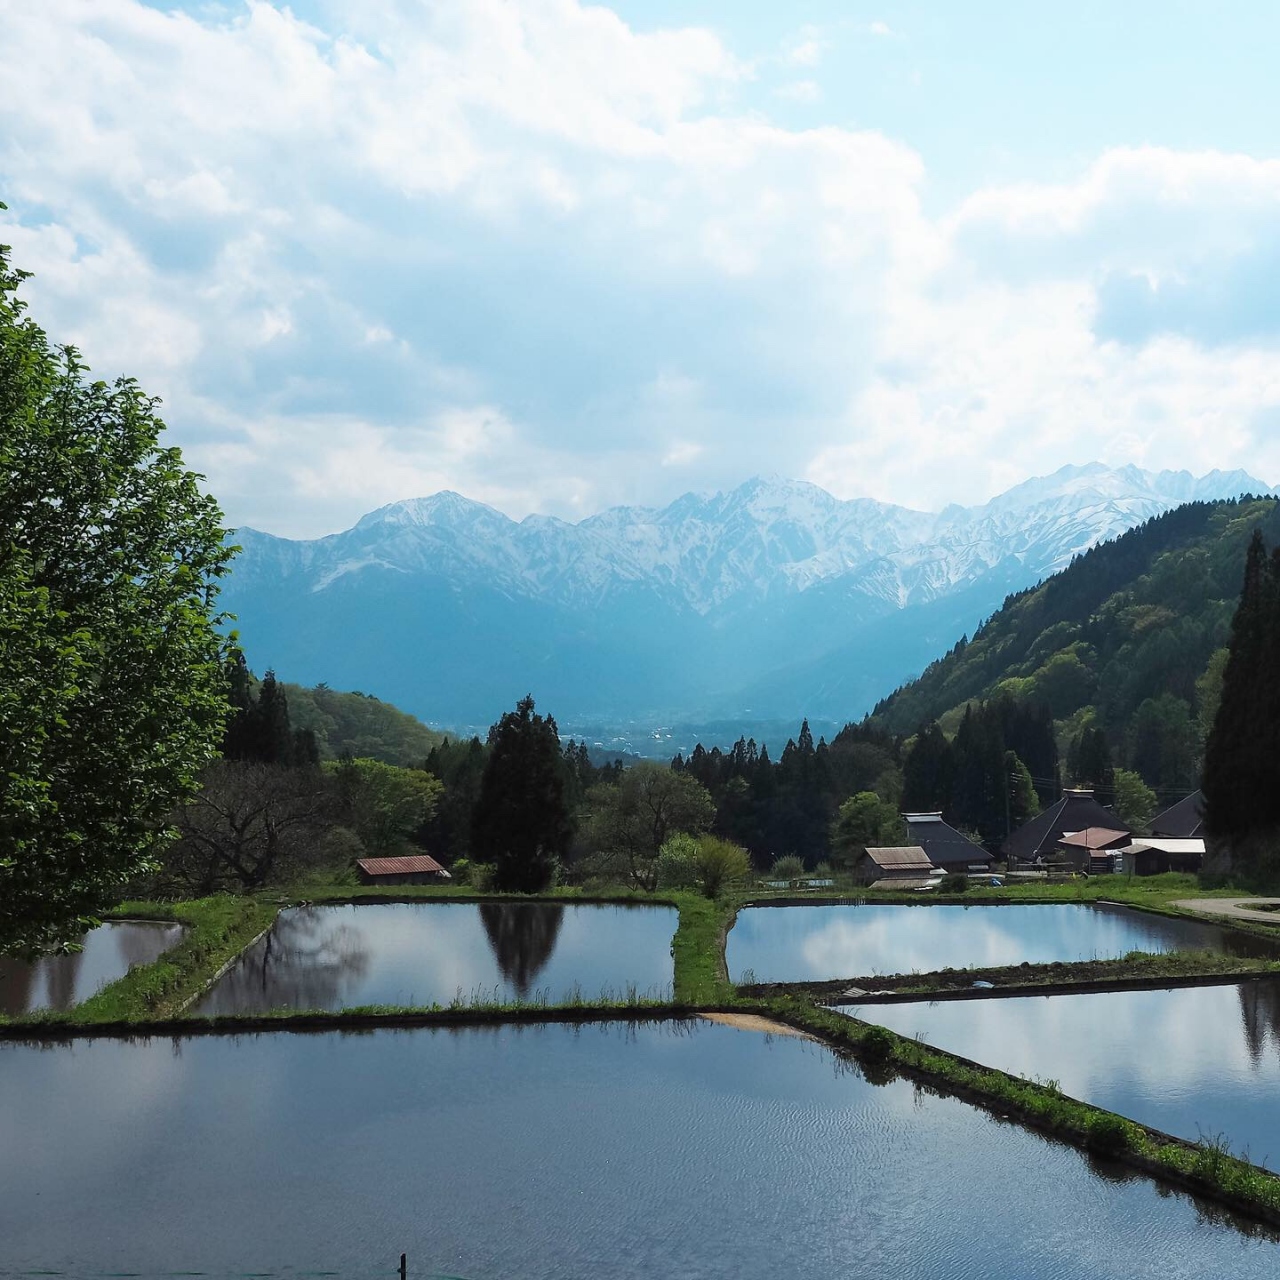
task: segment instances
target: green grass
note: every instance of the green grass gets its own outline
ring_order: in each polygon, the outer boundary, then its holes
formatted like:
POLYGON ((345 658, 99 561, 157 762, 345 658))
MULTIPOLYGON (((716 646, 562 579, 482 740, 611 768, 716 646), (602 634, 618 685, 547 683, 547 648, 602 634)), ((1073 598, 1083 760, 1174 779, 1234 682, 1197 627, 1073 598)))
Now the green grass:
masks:
POLYGON ((686 1005, 722 1004, 735 1000, 735 990, 728 980, 724 958, 724 937, 734 911, 733 903, 725 899, 711 900, 694 893, 673 893, 679 908, 679 923, 673 942, 675 969, 675 998, 686 1005))

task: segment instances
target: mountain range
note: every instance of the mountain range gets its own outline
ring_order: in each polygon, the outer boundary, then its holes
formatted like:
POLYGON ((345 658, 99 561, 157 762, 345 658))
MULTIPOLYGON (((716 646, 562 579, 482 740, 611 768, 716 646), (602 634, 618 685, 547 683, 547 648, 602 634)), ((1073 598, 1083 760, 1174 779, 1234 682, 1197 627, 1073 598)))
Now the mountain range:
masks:
POLYGON ((726 493, 684 495, 665 508, 617 507, 575 523, 535 514, 519 522, 451 491, 390 504, 363 517, 352 529, 315 540, 288 540, 245 527, 234 534, 242 549, 223 592, 250 664, 295 681, 365 689, 439 725, 487 725, 527 691, 562 721, 635 721, 701 717, 749 721, 781 717, 856 718, 993 612, 1008 593, 1033 585, 1094 545, 1186 502, 1274 492, 1245 472, 1154 472, 1092 463, 1026 481, 980 506, 951 505, 936 514, 859 498, 843 502, 814 484, 773 477, 753 479, 726 493))

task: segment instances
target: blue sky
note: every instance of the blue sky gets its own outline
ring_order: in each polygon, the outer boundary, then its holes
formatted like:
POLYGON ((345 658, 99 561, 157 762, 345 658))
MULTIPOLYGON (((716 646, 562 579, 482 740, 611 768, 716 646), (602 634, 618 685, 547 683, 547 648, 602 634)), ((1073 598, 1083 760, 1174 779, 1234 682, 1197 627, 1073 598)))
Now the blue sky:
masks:
POLYGON ((130 372, 163 397, 171 431, 235 521, 299 536, 333 531, 386 501, 452 487, 518 516, 537 510, 574 519, 616 502, 665 502, 686 490, 728 487, 759 471, 811 479, 838 493, 930 507, 982 500, 1026 476, 1093 459, 1158 467, 1246 467, 1268 482, 1280 481, 1280 106, 1270 52, 1280 45, 1280 5, 1256 3, 909 3, 620 0, 605 8, 561 0, 388 0, 170 4, 137 0, 1 0, 0 234, 35 277, 27 291, 34 313, 56 337, 77 341, 100 376, 130 372))

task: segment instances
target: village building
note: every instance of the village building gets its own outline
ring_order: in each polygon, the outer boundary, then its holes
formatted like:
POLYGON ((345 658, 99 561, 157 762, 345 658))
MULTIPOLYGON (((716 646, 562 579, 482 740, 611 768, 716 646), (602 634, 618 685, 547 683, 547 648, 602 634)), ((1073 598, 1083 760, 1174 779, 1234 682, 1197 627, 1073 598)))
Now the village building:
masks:
POLYGON ((1205 842, 1203 838, 1182 839, 1151 836, 1138 839, 1120 851, 1120 870, 1129 875, 1154 875, 1171 871, 1197 873, 1202 869, 1205 856, 1205 842))
MULTIPOLYGON (((1090 789, 1065 790, 1059 800, 1011 834, 1003 847, 1004 854, 1018 863, 1039 864, 1058 861, 1061 856, 1060 842, 1065 835, 1096 827, 1119 831, 1122 825, 1114 813, 1100 804, 1090 789)), ((1123 832, 1127 844, 1129 837, 1128 832, 1123 832)))
POLYGON ((1176 839, 1204 839, 1203 793, 1197 790, 1154 817, 1150 824, 1152 836, 1176 839))
POLYGON ((973 873, 980 874, 989 872, 994 858, 988 850, 944 821, 940 812, 908 813, 903 815, 908 829, 908 838, 912 845, 923 848, 933 866, 952 873, 973 873))
POLYGON ((896 888, 921 887, 936 882, 930 875, 935 869, 924 849, 918 846, 866 848, 854 867, 854 877, 862 883, 892 882, 896 888))
POLYGON ((1077 871, 1084 871, 1094 874, 1108 874, 1116 870, 1116 852, 1128 845, 1132 838, 1128 831, 1111 827, 1090 827, 1082 831, 1066 833, 1059 841, 1059 849, 1065 862, 1077 871))
POLYGON ((369 858, 357 860, 357 869, 362 884, 393 885, 428 884, 447 881, 452 878, 449 872, 433 858, 427 855, 369 858))

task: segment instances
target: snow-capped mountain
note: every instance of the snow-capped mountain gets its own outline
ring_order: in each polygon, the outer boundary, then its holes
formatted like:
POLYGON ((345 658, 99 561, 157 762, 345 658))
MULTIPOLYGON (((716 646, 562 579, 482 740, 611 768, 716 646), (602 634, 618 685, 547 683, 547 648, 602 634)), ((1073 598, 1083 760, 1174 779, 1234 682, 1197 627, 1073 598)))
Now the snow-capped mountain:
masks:
POLYGON ((557 712, 579 716, 741 710, 735 690, 752 689, 753 711, 852 717, 951 644, 1007 595, 1055 571, 1090 546, 1185 502, 1273 492, 1245 473, 1149 472, 1094 463, 1029 480, 980 506, 924 512, 865 499, 842 501, 813 484, 774 477, 753 479, 727 493, 685 495, 664 508, 618 507, 573 524, 543 515, 518 521, 452 492, 394 503, 364 516, 352 529, 314 541, 290 541, 245 528, 236 534, 243 548, 225 594, 252 664, 273 665, 291 679, 364 687, 429 718, 486 721, 530 688, 557 712), (866 646, 854 645, 863 675, 849 705, 773 705, 767 688, 770 671, 801 668, 865 635, 866 646))

